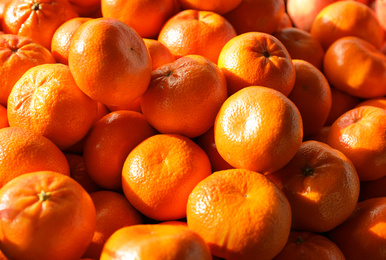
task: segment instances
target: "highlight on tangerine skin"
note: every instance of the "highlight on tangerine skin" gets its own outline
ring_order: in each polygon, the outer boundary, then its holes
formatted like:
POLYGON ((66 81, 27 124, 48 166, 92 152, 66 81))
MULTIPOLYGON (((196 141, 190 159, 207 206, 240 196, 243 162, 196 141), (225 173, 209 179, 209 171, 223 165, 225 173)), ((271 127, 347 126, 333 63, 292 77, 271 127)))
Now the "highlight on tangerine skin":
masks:
POLYGON ((15 178, 0 189, 0 203, 2 210, 0 217, 1 234, 0 239, 2 252, 10 259, 23 259, 27 256, 31 259, 55 259, 60 260, 79 259, 91 241, 96 227, 96 213, 94 205, 88 193, 73 179, 60 173, 52 171, 36 171, 23 174, 15 178))
POLYGON ((151 81, 146 91, 142 96, 140 101, 142 112, 147 121, 159 132, 165 134, 179 134, 190 138, 194 138, 206 132, 213 126, 217 113, 227 96, 227 82, 220 68, 214 63, 208 59, 200 55, 188 55, 177 59, 173 62, 162 66, 152 71, 152 76, 151 81))
POLYGON ((0 74, 2 75, 0 78, 0 104, 7 107, 7 101, 12 88, 22 75, 28 70, 38 65, 56 62, 54 57, 50 51, 30 38, 13 34, 0 34, 0 74))
POLYGON ((97 102, 92 99, 79 89, 75 82, 71 72, 68 66, 60 63, 38 65, 28 70, 17 82, 12 89, 8 99, 8 117, 10 126, 16 126, 25 128, 35 133, 40 134, 46 137, 56 144, 62 151, 74 145, 86 136, 92 125, 96 115, 97 109, 97 102))
POLYGON ((189 195, 187 207, 187 219, 188 227, 199 234, 209 246, 213 255, 219 257, 227 259, 256 259, 256 255, 261 259, 271 259, 283 249, 289 236, 291 223, 291 209, 287 199, 280 189, 264 175, 257 172, 241 169, 231 169, 215 172, 206 178, 197 185, 189 195))
POLYGON ((327 144, 340 151, 352 161, 356 169, 361 181, 370 181, 379 179, 385 176, 386 158, 386 110, 378 107, 370 106, 360 106, 348 111, 339 117, 331 126, 327 138, 327 144))
POLYGON ((348 220, 341 225, 326 234, 329 239, 336 243, 345 255, 347 259, 380 259, 384 258, 385 249, 384 249, 386 233, 386 197, 380 197, 378 198, 373 198, 358 202, 355 210, 348 220))
POLYGON ((295 104, 280 92, 270 88, 259 86, 251 86, 242 89, 232 95, 224 102, 217 115, 214 127, 215 141, 216 146, 219 153, 230 165, 236 168, 248 169, 254 171, 266 173, 275 171, 285 166, 292 158, 300 147, 303 136, 303 124, 301 115, 295 104))
POLYGON ((329 231, 341 224, 351 215, 354 210, 358 200, 360 188, 360 183, 358 175, 352 162, 341 152, 332 148, 328 145, 317 141, 305 141, 301 146, 293 158, 287 165, 275 172, 268 174, 267 177, 275 183, 283 191, 290 203, 292 212, 292 223, 291 227, 295 230, 300 230, 320 233, 329 231))
POLYGON ((8 3, 4 9, 3 18, 1 22, 2 28, 6 34, 13 34, 27 37, 40 44, 50 51, 51 49, 51 40, 56 30, 60 25, 69 20, 79 16, 68 0, 42 0, 38 1, 22 0, 13 0, 8 3))
POLYGON ((158 40, 169 48, 173 55, 177 58, 194 54, 204 56, 217 65, 219 54, 226 43, 237 35, 237 34, 231 23, 222 16, 217 13, 209 11, 203 11, 188 9, 189 10, 184 10, 171 17, 163 26, 158 36, 158 40))
POLYGON ((133 259, 134 255, 136 259, 163 259, 210 260, 212 257, 209 247, 202 237, 198 234, 184 225, 166 224, 144 224, 125 227, 118 230, 112 234, 105 244, 102 252, 100 260, 127 259, 133 259))
POLYGON ((186 204, 190 193, 197 184, 212 173, 209 159, 206 153, 194 142, 190 139, 184 136, 175 134, 158 134, 150 137, 143 141, 132 150, 127 157, 124 163, 122 171, 122 184, 123 192, 132 205, 147 217, 159 221, 178 220, 186 217, 186 204))
POLYGON ((347 36, 336 40, 327 50, 324 57, 323 64, 324 73, 328 81, 336 88, 353 96, 365 99, 381 97, 386 95, 386 56, 372 44, 360 38, 351 36, 347 36))
POLYGON ((228 95, 232 95, 244 87, 255 86, 262 86, 278 90, 286 96, 288 96, 294 86, 296 77, 295 69, 290 55, 284 45, 276 38, 270 34, 258 32, 249 32, 237 36, 228 41, 221 50, 218 60, 218 65, 223 72, 227 80, 228 95))
POLYGON ((310 31, 311 35, 319 41, 326 51, 334 42, 343 37, 352 36, 360 38, 370 43, 377 48, 380 48, 384 38, 384 32, 380 22, 376 16, 375 12, 368 6, 358 1, 337 1, 330 4, 323 8, 317 15, 312 23, 310 31))
POLYGON ((91 98, 108 106, 124 106, 141 96, 146 90, 151 78, 152 65, 150 55, 142 38, 135 30, 119 20, 111 18, 97 18, 84 23, 76 31, 72 39, 69 52, 68 63, 76 83, 83 92, 91 98))

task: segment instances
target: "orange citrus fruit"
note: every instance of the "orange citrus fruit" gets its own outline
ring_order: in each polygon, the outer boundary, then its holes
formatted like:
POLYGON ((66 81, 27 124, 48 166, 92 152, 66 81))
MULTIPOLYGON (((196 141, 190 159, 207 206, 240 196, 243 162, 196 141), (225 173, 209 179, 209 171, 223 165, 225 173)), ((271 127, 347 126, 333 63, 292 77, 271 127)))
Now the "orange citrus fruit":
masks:
POLYGON ((197 184, 212 173, 209 159, 205 152, 195 143, 190 139, 181 135, 163 134, 159 134, 148 138, 135 147, 130 153, 124 163, 122 171, 122 180, 123 192, 133 206, 146 216, 153 219, 162 221, 171 220, 177 220, 186 217, 186 204, 190 193, 197 184))
POLYGON ((75 82, 68 66, 57 63, 55 64, 45 64, 33 67, 26 72, 17 82, 13 88, 9 96, 7 109, 9 122, 10 126, 23 127, 35 133, 40 134, 46 137, 56 144, 59 148, 63 150, 72 146, 82 139, 87 133, 91 127, 95 118, 97 110, 97 102, 93 100, 81 91, 75 82))
POLYGON ((223 74, 216 64, 204 57, 199 55, 188 55, 178 59, 173 62, 160 67, 152 72, 152 76, 150 84, 147 90, 141 98, 141 104, 142 112, 148 122, 161 133, 168 134, 180 134, 192 138, 196 137, 206 132, 213 124, 218 111, 227 97, 227 89, 226 80, 223 74))
POLYGON ((280 189, 265 176, 259 173, 243 169, 229 169, 231 170, 218 171, 201 181, 190 194, 187 206, 187 219, 188 227, 199 234, 209 246, 213 255, 230 260, 235 259, 256 259, 256 255, 261 260, 271 259, 283 249, 289 236, 291 223, 291 208, 285 196, 280 189))
POLYGON ((84 23, 76 31, 72 39, 69 52, 69 66, 76 82, 80 89, 93 99, 107 105, 124 105, 141 96, 146 90, 150 81, 152 67, 150 55, 143 40, 136 31, 124 23, 112 18, 97 18, 84 23))
POLYGON ((229 97, 223 104, 217 116, 214 127, 215 143, 218 151, 225 161, 234 167, 247 169, 263 173, 275 171, 283 167, 290 161, 300 147, 303 136, 303 126, 300 113, 292 101, 276 90, 269 88, 258 86, 251 86, 241 90, 229 97))
POLYGON ((79 259, 91 241, 96 225, 96 213, 94 205, 88 193, 73 179, 60 173, 49 171, 38 171, 18 176, 0 189, 0 206, 2 210, 0 217, 0 247, 3 253, 10 259, 53 259, 63 260, 72 259, 79 259))
POLYGON ((218 64, 227 79, 228 93, 230 95, 245 87, 252 86, 262 86, 275 89, 287 96, 291 91, 294 86, 295 80, 295 70, 290 55, 282 43, 276 38, 269 34, 258 32, 252 32, 239 35, 228 41, 222 49, 218 60, 218 64))
POLYGON ((118 260, 126 257, 129 258, 134 255, 141 259, 161 259, 178 260, 182 259, 187 260, 208 260, 212 259, 208 245, 204 241, 199 235, 187 227, 182 225, 170 225, 148 224, 146 225, 136 225, 122 228, 113 233, 104 246, 100 260, 118 260))

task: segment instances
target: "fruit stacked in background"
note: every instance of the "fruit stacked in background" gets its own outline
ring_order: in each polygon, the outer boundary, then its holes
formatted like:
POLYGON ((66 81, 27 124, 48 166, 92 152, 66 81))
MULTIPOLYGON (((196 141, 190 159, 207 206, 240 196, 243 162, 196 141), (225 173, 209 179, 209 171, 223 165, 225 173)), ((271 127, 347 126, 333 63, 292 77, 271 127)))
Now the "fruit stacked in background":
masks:
POLYGON ((384 259, 386 252, 386 200, 386 54, 385 20, 386 0, 153 0, 0 0, 0 249, 3 254, 0 259, 120 259, 134 255, 147 259, 343 259, 384 259))

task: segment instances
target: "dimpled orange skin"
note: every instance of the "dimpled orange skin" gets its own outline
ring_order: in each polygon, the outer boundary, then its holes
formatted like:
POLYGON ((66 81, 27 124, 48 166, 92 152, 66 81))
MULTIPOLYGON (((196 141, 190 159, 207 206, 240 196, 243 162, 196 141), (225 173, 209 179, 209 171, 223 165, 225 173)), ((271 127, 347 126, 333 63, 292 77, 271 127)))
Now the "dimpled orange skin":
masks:
POLYGON ((71 42, 73 36, 76 30, 84 23, 91 20, 93 18, 83 17, 77 17, 67 21, 60 26, 55 32, 52 39, 51 44, 51 50, 52 54, 58 62, 63 64, 68 65, 68 61, 69 49, 71 42))
POLYGON ((122 228, 117 231, 109 238, 104 247, 100 260, 116 260, 130 258, 134 255, 141 259, 161 259, 178 260, 182 259, 187 260, 210 260, 212 257, 208 246, 200 236, 185 226, 181 225, 172 225, 149 224, 145 225, 138 225, 122 228))
POLYGON ((223 15, 234 27, 237 33, 240 34, 247 32, 262 32, 270 34, 274 32, 280 24, 282 17, 285 12, 285 5, 283 0, 243 0, 238 6, 229 12, 223 15))
POLYGON ((326 52, 323 63, 324 73, 329 82, 335 87, 349 94, 357 97, 366 99, 371 98, 386 96, 386 56, 377 49, 371 44, 357 37, 345 37, 334 42, 326 52))
POLYGON ((218 111, 227 97, 226 79, 221 71, 216 64, 205 58, 199 55, 188 55, 178 59, 174 62, 160 67, 152 72, 152 78, 149 87, 141 99, 141 104, 142 112, 148 122, 161 133, 174 134, 180 134, 192 138, 196 137, 206 132, 213 124, 218 111))
POLYGON ((127 157, 122 170, 122 182, 123 192, 132 205, 145 215, 153 219, 162 221, 171 220, 177 220, 186 217, 186 204, 190 193, 197 184, 212 173, 209 159, 205 152, 195 143, 190 139, 181 135, 163 134, 159 134, 148 138, 133 149, 127 157))
POLYGON ((2 21, 2 27, 5 33, 9 33, 29 37, 49 50, 50 50, 52 37, 58 27, 68 20, 79 16, 67 0, 13 0, 5 8, 2 21))
POLYGON ((31 40, 30 38, 8 34, 0 35, 0 86, 0 104, 7 107, 7 99, 14 85, 21 76, 29 69, 37 65, 48 63, 56 63, 54 56, 47 49, 31 40))
POLYGON ((346 259, 342 252, 336 244, 326 237, 322 235, 316 233, 305 231, 301 232, 297 231, 291 231, 290 235, 285 248, 272 260, 325 260, 344 260, 346 259))
POLYGON ((97 110, 97 103, 86 95, 79 89, 74 80, 68 66, 58 63, 53 64, 45 64, 33 67, 20 78, 13 88, 8 99, 8 118, 10 126, 14 126, 23 127, 31 131, 46 137, 56 144, 62 150, 68 148, 80 141, 88 132, 94 120, 97 110))
POLYGON ((244 87, 258 85, 275 89, 281 92, 286 96, 290 93, 295 83, 295 69, 292 63, 289 53, 281 42, 271 35, 265 33, 255 32, 250 32, 235 37, 226 43, 221 52, 219 57, 218 64, 227 79, 228 91, 229 96, 244 87))
POLYGON ((193 10, 185 10, 178 13, 167 21, 162 28, 158 36, 158 40, 167 46, 176 58, 192 54, 200 55, 210 59, 213 63, 217 64, 219 55, 224 45, 231 39, 237 35, 235 30, 231 24, 222 16, 213 12, 193 10))
POLYGON ((70 169, 70 177, 77 181, 85 190, 89 193, 97 191, 102 189, 91 179, 91 178, 85 168, 83 156, 78 154, 70 153, 65 153, 66 158, 68 162, 70 169))
POLYGON ((133 0, 129 1, 125 0, 101 0, 101 8, 103 17, 118 19, 133 28, 142 38, 155 38, 159 33, 162 27, 168 19, 180 10, 180 6, 177 0, 133 0))
POLYGON ((187 219, 188 227, 199 234, 208 244, 213 255, 230 260, 237 259, 256 259, 256 255, 260 259, 271 259, 283 249, 287 241, 290 232, 291 214, 290 206, 286 198, 279 188, 266 177, 259 173, 243 169, 230 169, 232 170, 217 171, 199 183, 190 194, 187 207, 187 219))
POLYGON ((90 196, 94 204, 96 211, 96 228, 91 242, 86 251, 84 252, 83 257, 89 257, 95 259, 99 259, 105 243, 110 236, 117 230, 123 227, 142 224, 142 216, 129 202, 123 194, 112 191, 104 190, 90 193, 90 196))
POLYGON ((361 181, 369 181, 378 179, 386 175, 385 169, 386 165, 386 110, 381 108, 370 106, 361 106, 348 111, 338 118, 331 126, 327 139, 327 144, 334 148, 339 150, 349 158, 353 162, 361 181))
POLYGON ((76 82, 80 89, 93 99, 107 105, 121 106, 129 103, 143 94, 146 90, 150 81, 152 66, 150 55, 143 40, 133 29, 122 22, 109 18, 98 18, 87 22, 80 26, 74 35, 70 46, 69 57, 69 66, 76 82))
POLYGON ((386 200, 385 196, 380 198, 374 198, 359 202, 355 210, 348 220, 327 234, 328 238, 335 242, 345 255, 347 259, 357 260, 368 259, 384 259, 386 252, 385 246, 386 242, 386 200))
POLYGON ((22 128, 16 127, 8 127, 0 129, 0 187, 1 187, 14 178, 20 175, 28 172, 49 170, 61 173, 70 177, 70 168, 65 156, 53 142, 46 138, 38 134, 35 134, 22 128))
MULTIPOLYGON (((86 136, 84 138, 74 145, 63 151, 66 153, 73 153, 82 155, 84 146, 86 140, 88 136, 88 134, 86 134, 86 136)), ((99 102, 97 102, 97 109, 96 116, 92 125, 91 128, 104 116, 110 112, 111 112, 105 105, 99 102)))
POLYGON ((215 12, 219 14, 224 14, 236 8, 242 1, 243 0, 224 0, 220 1, 216 0, 179 0, 180 6, 181 4, 182 9, 192 9, 210 11, 215 12))
POLYGON ((162 43, 157 40, 144 38, 144 41, 149 51, 150 57, 151 55, 152 66, 152 70, 154 70, 161 66, 165 64, 170 63, 175 61, 175 57, 174 56, 168 48, 162 43))
POLYGON ((338 1, 331 4, 322 9, 316 17, 312 24, 310 31, 311 35, 319 41, 325 50, 334 42, 340 38, 347 36, 355 36, 363 39, 373 44, 376 48, 380 48, 383 41, 384 35, 383 29, 374 12, 369 6, 355 1, 338 1))
POLYGON ((229 164, 236 168, 243 168, 264 173, 278 170, 290 161, 297 151, 301 144, 303 136, 303 127, 300 112, 292 102, 280 92, 269 88, 258 86, 252 86, 243 89, 228 98, 223 104, 217 116, 214 127, 215 139, 215 143, 219 153, 229 164))
POLYGON ((267 175, 283 192, 289 201, 292 211, 292 229, 315 232, 325 232, 334 228, 345 221, 353 211, 358 201, 360 187, 360 181, 354 166, 350 160, 342 153, 321 142, 313 141, 305 141, 302 145, 291 161, 284 167, 275 172, 267 175))
POLYGON ((309 62, 302 60, 293 59, 293 63, 296 71, 296 78, 295 85, 288 97, 296 106, 299 110, 301 114, 303 122, 303 130, 304 136, 308 136, 314 134, 320 130, 324 125, 331 109, 332 99, 330 87, 328 82, 323 73, 309 62))
POLYGON ((100 186, 105 189, 120 191, 122 188, 121 177, 123 164, 130 151, 142 141, 151 136, 157 133, 149 124, 141 113, 132 111, 122 110, 112 112, 106 115, 97 122, 91 130, 86 139, 83 152, 83 156, 86 169, 90 177, 100 186))
POLYGON ((23 259, 27 256, 33 260, 52 259, 63 260, 80 258, 90 242, 96 227, 96 214, 94 205, 88 193, 73 179, 60 173, 49 171, 39 171, 21 175, 10 182, 0 190, 0 205, 2 209, 0 216, 0 239, 1 243, 0 248, 9 259, 23 259))
POLYGON ((295 27, 307 32, 309 32, 311 28, 313 22, 318 13, 325 7, 330 4, 338 0, 286 0, 286 10, 293 23, 295 27))
POLYGON ((195 141, 207 154, 210 160, 212 168, 212 171, 217 171, 221 170, 232 169, 233 167, 226 162, 220 155, 217 150, 214 138, 214 127, 211 127, 207 132, 202 135, 201 135, 195 139, 195 141))
POLYGON ((323 59, 325 52, 321 45, 310 33, 295 27, 288 27, 277 31, 272 35, 275 37, 285 46, 292 59, 299 59, 307 61, 312 64, 320 70, 322 71, 323 59))

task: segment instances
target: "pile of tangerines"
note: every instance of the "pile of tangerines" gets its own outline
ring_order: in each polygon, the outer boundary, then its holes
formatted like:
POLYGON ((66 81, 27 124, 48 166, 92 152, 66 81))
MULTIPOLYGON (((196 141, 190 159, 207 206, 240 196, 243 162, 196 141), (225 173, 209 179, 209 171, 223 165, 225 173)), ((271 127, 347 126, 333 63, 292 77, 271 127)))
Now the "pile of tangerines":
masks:
POLYGON ((0 259, 18 260, 147 259, 386 259, 386 0, 48 0, 0 0, 0 259))

